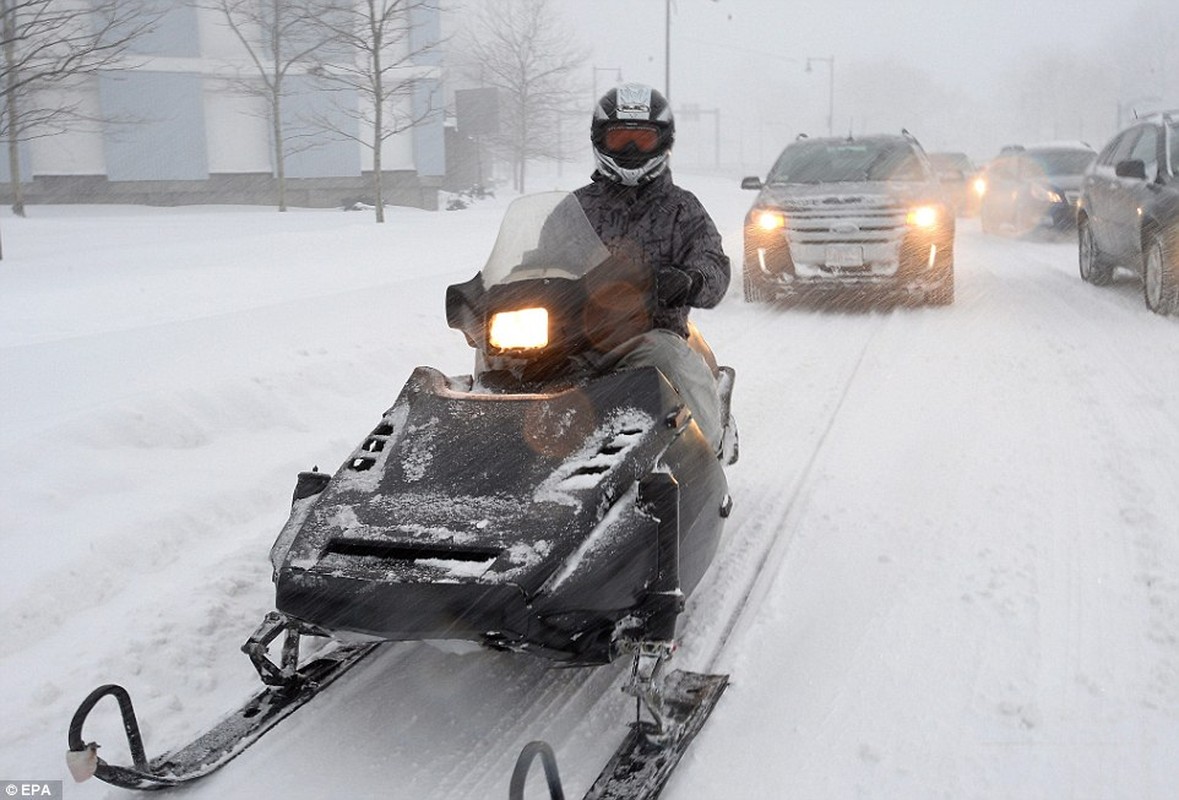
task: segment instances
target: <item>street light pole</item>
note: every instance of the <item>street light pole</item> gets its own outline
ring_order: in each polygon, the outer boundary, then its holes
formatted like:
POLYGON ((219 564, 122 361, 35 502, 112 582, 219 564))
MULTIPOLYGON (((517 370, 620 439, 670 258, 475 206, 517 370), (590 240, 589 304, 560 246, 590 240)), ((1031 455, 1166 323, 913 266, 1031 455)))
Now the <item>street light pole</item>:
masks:
MULTIPOLYGON (((671 97, 670 88, 670 42, 671 20, 671 0, 665 0, 665 84, 664 95, 669 104, 671 97)), ((719 2, 719 0, 711 0, 714 2, 719 2)))
POLYGON ((668 103, 670 103, 670 37, 671 15, 671 0, 665 0, 665 85, 664 96, 668 103))
POLYGON ((828 132, 828 137, 833 135, 834 82, 834 56, 827 57, 807 57, 805 71, 812 72, 812 62, 826 62, 829 68, 829 98, 827 122, 828 132))

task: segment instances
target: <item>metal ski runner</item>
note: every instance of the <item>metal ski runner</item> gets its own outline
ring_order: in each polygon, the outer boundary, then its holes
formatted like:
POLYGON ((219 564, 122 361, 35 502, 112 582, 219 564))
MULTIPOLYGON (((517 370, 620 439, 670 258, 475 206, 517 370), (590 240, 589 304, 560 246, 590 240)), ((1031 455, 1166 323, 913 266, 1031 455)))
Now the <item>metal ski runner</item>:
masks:
MULTIPOLYGON (((659 796, 691 742, 700 731, 728 685, 728 675, 699 673, 676 670, 667 675, 663 691, 665 721, 675 733, 666 742, 651 738, 656 726, 649 722, 636 722, 587 793, 583 800, 653 800, 659 796)), ((563 800, 564 796, 552 751, 542 742, 532 742, 521 752, 513 778, 511 800, 522 800, 525 774, 533 758, 539 754, 544 764, 551 800, 563 800)))
POLYGON ((343 646, 317 658, 299 669, 299 681, 283 686, 267 686, 236 711, 232 712, 189 744, 148 761, 129 695, 122 687, 111 683, 95 689, 77 709, 70 726, 67 760, 72 776, 79 782, 93 776, 113 785, 128 789, 151 790, 186 784, 214 772, 245 750, 270 729, 310 700, 375 649, 380 642, 343 646), (109 695, 114 696, 119 704, 134 766, 111 765, 97 757, 98 744, 84 742, 82 731, 85 720, 97 702, 109 695))

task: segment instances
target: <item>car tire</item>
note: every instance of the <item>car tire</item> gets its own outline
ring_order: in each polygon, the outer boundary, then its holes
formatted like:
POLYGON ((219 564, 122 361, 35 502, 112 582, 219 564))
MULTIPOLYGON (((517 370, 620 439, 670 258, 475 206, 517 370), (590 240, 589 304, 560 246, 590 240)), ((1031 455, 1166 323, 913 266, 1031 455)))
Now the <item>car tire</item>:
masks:
POLYGON ((937 273, 941 278, 936 287, 925 293, 925 304, 933 306, 947 306, 952 304, 954 300, 954 256, 952 246, 939 253, 937 260, 937 273))
POLYGON ((1086 218, 1080 218, 1078 222, 1079 273, 1082 279, 1086 282, 1096 286, 1108 286, 1112 281, 1114 266, 1107 256, 1102 252, 1090 225, 1086 218))
POLYGON ((1169 252, 1164 236, 1160 233, 1149 237, 1144 253, 1143 276, 1143 290, 1145 303, 1148 309, 1157 314, 1166 315, 1179 311, 1179 267, 1175 262, 1178 254, 1169 252))

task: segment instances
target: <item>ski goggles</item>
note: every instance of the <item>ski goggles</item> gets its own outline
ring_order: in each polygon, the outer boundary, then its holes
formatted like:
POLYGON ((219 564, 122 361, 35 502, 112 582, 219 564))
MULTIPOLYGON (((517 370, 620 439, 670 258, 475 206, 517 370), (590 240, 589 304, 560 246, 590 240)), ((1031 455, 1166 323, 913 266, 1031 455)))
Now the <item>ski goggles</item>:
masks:
POLYGON ((653 153, 658 147, 660 139, 660 131, 656 128, 651 126, 609 127, 605 132, 602 143, 607 151, 622 153, 631 145, 641 153, 653 153))

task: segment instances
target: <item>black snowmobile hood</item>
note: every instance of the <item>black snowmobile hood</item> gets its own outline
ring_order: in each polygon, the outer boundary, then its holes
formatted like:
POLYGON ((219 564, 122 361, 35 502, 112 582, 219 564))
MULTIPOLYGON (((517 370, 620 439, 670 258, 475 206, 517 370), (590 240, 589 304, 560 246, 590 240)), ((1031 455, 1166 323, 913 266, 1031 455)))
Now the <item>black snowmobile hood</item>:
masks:
POLYGON ((656 370, 651 369, 645 390, 636 392, 633 376, 620 375, 594 381, 590 386, 542 395, 491 396, 450 389, 442 373, 419 367, 378 428, 335 475, 304 516, 296 514, 275 546, 276 568, 282 573, 352 574, 370 580, 446 583, 512 584, 531 596, 571 558, 606 513, 676 435, 663 418, 676 409, 675 394, 656 370))

